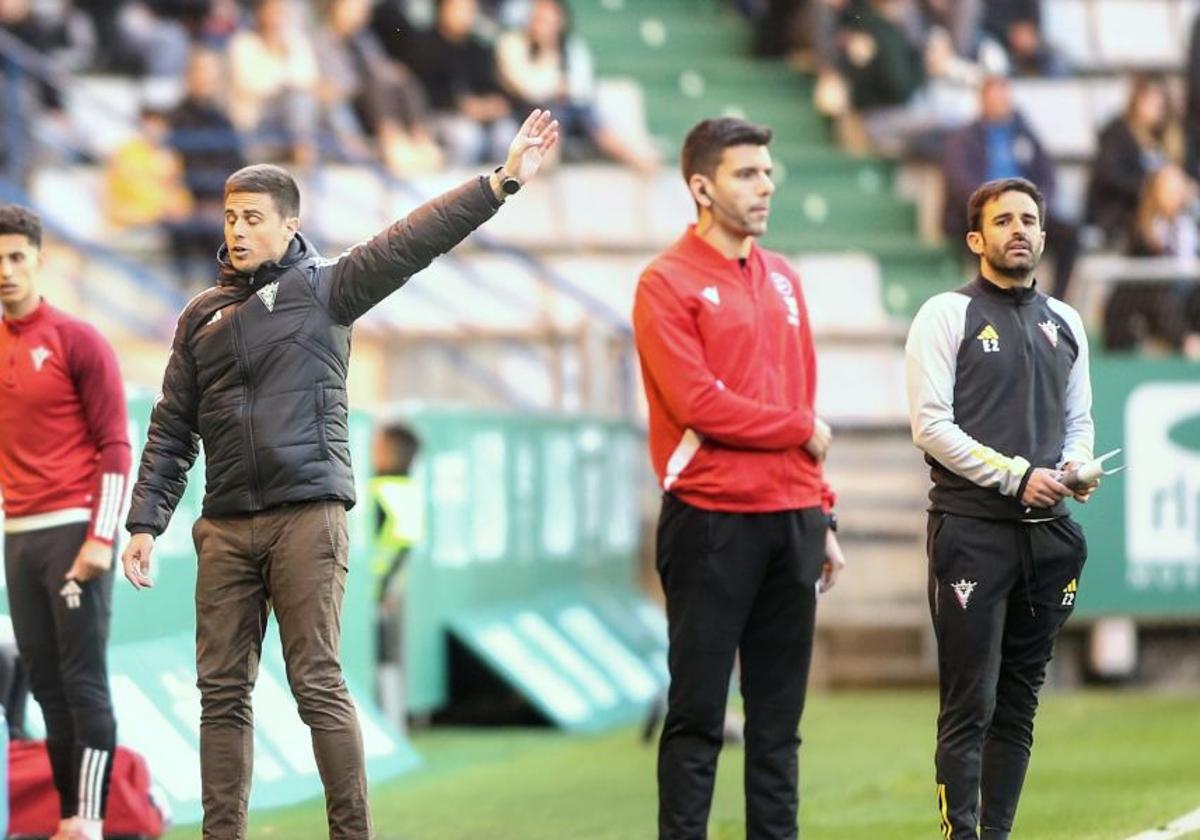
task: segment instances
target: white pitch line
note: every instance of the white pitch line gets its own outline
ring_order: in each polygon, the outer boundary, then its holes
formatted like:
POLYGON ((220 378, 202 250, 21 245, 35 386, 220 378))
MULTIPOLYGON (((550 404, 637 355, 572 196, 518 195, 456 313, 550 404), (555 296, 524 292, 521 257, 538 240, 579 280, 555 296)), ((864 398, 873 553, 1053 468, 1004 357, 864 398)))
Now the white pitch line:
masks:
POLYGON ((1194 831, 1200 831, 1200 808, 1197 809, 1173 821, 1165 827, 1150 830, 1137 834, 1127 840, 1172 840, 1194 831))

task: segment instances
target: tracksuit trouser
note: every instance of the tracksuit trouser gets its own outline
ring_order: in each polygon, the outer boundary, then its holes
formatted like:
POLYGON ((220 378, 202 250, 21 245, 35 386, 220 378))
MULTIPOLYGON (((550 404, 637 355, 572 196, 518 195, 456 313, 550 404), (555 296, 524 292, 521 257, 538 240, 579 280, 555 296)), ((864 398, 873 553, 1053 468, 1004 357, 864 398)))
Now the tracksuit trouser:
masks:
POLYGON ((745 768, 746 836, 750 840, 787 840, 797 837, 799 723, 803 707, 812 649, 817 585, 824 560, 826 520, 819 507, 767 513, 730 513, 698 509, 669 494, 664 499, 658 527, 657 564, 665 592, 668 618, 670 687, 658 758, 659 836, 662 840, 704 840, 706 833, 718 755, 721 750, 731 671, 739 654, 745 713, 745 768))
POLYGON ((105 815, 116 740, 116 729, 107 671, 107 646, 112 613, 113 569, 84 583, 65 578, 88 534, 88 522, 5 534, 5 566, 10 612, 21 661, 27 672, 30 690, 41 707, 46 730, 46 742, 54 783, 59 795, 61 816, 101 820, 105 815))
POLYGON ((988 520, 936 512, 929 515, 927 534, 929 564, 928 597, 938 648, 940 710, 937 723, 936 790, 942 836, 948 840, 1009 837, 1032 749, 1034 716, 1056 636, 1073 610, 1088 549, 1080 526, 1068 517, 1039 522, 988 520))

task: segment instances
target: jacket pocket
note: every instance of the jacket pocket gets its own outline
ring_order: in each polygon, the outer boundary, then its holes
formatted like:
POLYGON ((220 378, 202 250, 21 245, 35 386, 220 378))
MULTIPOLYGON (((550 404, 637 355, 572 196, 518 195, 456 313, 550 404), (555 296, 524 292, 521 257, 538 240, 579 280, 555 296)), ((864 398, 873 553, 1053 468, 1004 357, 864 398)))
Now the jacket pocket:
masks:
POLYGON ((324 386, 318 382, 315 386, 316 414, 316 420, 321 459, 326 460, 330 457, 326 425, 326 399, 324 386))

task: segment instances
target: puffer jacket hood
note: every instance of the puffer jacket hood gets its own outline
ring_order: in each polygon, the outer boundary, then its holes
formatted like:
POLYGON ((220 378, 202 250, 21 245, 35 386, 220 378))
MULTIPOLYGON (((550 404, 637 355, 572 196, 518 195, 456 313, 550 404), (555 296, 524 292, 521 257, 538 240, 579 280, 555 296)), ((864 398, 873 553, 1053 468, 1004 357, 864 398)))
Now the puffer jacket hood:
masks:
POLYGON ((271 282, 279 277, 282 273, 302 260, 314 255, 319 256, 316 250, 302 233, 297 232, 291 241, 283 257, 278 261, 269 261, 262 264, 255 272, 248 274, 240 271, 233 266, 230 260, 228 246, 223 243, 217 252, 218 274, 218 286, 259 285, 271 282))

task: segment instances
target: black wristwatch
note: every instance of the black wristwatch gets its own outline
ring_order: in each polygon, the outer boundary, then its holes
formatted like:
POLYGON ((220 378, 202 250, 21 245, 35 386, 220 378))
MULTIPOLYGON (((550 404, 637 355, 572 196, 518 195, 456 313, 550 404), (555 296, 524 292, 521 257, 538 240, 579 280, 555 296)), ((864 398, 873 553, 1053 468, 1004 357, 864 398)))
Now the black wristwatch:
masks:
POLYGON ((838 518, 836 513, 831 511, 826 516, 826 522, 828 530, 836 534, 838 530, 838 518))
POLYGON ((502 164, 494 170, 494 174, 499 176, 501 190, 507 195, 514 195, 521 189, 522 185, 520 181, 515 177, 507 173, 502 164))

